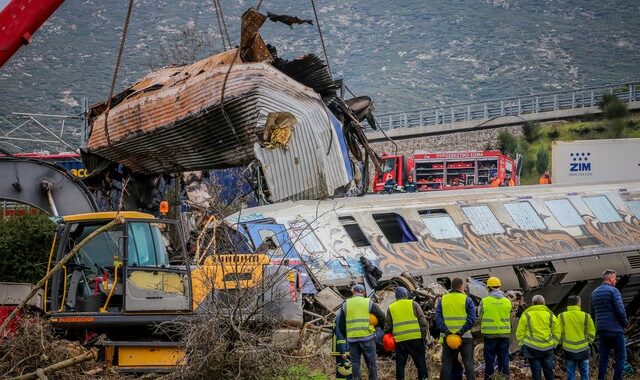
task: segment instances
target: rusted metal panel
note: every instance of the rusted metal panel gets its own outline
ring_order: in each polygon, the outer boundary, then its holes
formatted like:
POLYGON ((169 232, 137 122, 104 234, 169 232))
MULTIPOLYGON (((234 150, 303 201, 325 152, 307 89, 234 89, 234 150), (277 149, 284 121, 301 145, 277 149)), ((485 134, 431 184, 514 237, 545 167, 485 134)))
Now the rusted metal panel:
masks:
POLYGON ((165 173, 246 165, 258 157, 263 163, 265 176, 273 200, 316 198, 334 195, 335 191, 349 183, 350 175, 337 140, 341 138, 333 128, 325 107, 319 95, 266 63, 236 63, 230 69, 227 64, 232 58, 232 51, 182 68, 169 68, 149 75, 125 91, 118 103, 109 112, 107 130, 105 134, 103 113, 92 119, 92 131, 87 144, 87 151, 125 165, 134 171, 144 173, 165 173), (276 149, 267 152, 258 144, 258 135, 264 127, 267 115, 272 112, 292 112, 300 122, 293 132, 288 150, 276 149), (224 86, 224 105, 220 98, 224 86))

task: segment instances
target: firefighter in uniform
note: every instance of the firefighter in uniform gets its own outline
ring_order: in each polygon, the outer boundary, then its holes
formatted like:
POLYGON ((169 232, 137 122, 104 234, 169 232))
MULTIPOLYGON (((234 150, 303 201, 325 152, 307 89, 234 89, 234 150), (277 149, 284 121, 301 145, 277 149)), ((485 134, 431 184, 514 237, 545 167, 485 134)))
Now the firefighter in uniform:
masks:
POLYGON ((408 357, 410 356, 417 368, 419 380, 427 379, 428 375, 425 356, 426 350, 424 339, 426 338, 428 331, 428 325, 424 313, 418 303, 410 299, 408 290, 403 287, 397 287, 395 293, 396 301, 390 305, 386 315, 384 329, 386 333, 392 333, 396 342, 395 352, 396 368, 396 380, 404 380, 405 367, 408 357))
POLYGON ((560 326, 555 315, 551 311, 545 304, 544 296, 540 295, 535 295, 532 299, 532 306, 526 309, 520 318, 517 329, 516 334, 519 345, 522 345, 523 354, 528 359, 532 374, 533 380, 541 380, 543 371, 546 380, 553 380, 554 355, 553 351, 559 340, 560 332, 560 326))
POLYGON ((512 306, 511 302, 500 289, 501 285, 500 279, 496 277, 490 277, 487 281, 487 286, 490 292, 488 296, 483 298, 480 305, 481 329, 484 342, 485 379, 493 379, 496 358, 498 365, 498 370, 505 378, 509 378, 509 352, 511 329, 511 314, 512 306))
MULTIPOLYGON (((337 324, 341 334, 346 337, 347 342, 349 345, 349 357, 351 364, 353 379, 359 380, 361 373, 361 356, 363 356, 367 366, 370 380, 377 380, 376 348, 375 335, 375 327, 370 321, 377 320, 379 324, 384 324, 384 315, 377 304, 365 296, 366 292, 363 285, 357 284, 352 289, 353 297, 349 298, 343 304, 340 312, 336 318, 337 324), (375 319, 370 317, 370 313, 374 315, 375 319)), ((342 355, 345 360, 347 355, 342 355)))
POLYGON ((461 354, 466 376, 466 378, 471 380, 475 379, 475 370, 473 356, 473 339, 470 331, 476 319, 476 312, 474 303, 464 292, 464 281, 460 278, 454 278, 451 283, 451 291, 443 296, 436 306, 436 323, 441 333, 445 335, 444 343, 442 345, 442 355, 441 359, 442 363, 440 375, 441 380, 449 380, 452 376, 452 370, 454 362, 458 360, 458 354, 461 354), (457 342, 453 347, 449 342, 457 342), (457 335, 458 337, 448 337, 451 335, 457 335), (462 339, 449 339, 459 337, 462 339))
POLYGON ((332 350, 332 354, 336 359, 336 380, 353 380, 352 373, 351 363, 349 359, 349 346, 345 337, 341 334, 340 330, 334 322, 333 329, 332 350))
POLYGON ((567 311, 559 314, 558 318, 561 329, 560 341, 565 352, 567 380, 576 380, 576 367, 579 369, 581 380, 589 380, 589 358, 590 354, 589 343, 593 342, 595 338, 595 325, 590 315, 581 310, 581 301, 579 296, 573 295, 568 297, 567 304, 567 311))

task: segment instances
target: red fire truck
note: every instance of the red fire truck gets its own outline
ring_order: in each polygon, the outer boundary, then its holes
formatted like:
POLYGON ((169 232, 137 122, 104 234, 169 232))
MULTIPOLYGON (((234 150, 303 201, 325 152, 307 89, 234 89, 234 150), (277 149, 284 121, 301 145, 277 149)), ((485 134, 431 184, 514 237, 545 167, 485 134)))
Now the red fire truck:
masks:
POLYGON ((497 186, 513 186, 518 184, 517 169, 517 161, 497 150, 488 151, 469 151, 430 153, 423 151, 416 151, 412 157, 406 157, 402 155, 392 155, 384 153, 381 157, 383 161, 381 173, 376 173, 373 179, 372 188, 374 192, 383 192, 387 183, 387 191, 394 180, 397 188, 404 188, 407 183, 413 182, 417 191, 445 190, 497 186))

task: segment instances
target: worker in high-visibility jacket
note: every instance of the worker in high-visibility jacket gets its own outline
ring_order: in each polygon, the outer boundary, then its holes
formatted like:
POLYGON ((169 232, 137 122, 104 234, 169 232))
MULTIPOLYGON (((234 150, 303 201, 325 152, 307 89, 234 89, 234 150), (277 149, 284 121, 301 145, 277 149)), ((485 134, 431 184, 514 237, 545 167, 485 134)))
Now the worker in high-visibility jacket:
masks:
MULTIPOLYGON (((336 323, 342 335, 346 337, 347 342, 349 345, 349 357, 351 361, 353 379, 359 380, 361 375, 361 355, 363 356, 369 373, 369 379, 376 380, 377 376, 375 330, 375 326, 370 322, 375 319, 370 317, 372 313, 379 325, 384 325, 385 316, 378 306, 370 299, 366 297, 366 292, 363 285, 359 284, 352 288, 353 297, 346 300, 343 304, 341 310, 336 318, 336 323)), ((346 358, 346 353, 342 356, 346 358)))
POLYGON ((437 326, 445 338, 442 348, 440 379, 444 380, 452 378, 452 370, 454 362, 458 360, 458 355, 461 354, 464 368, 467 379, 475 379, 475 368, 473 358, 473 338, 470 331, 477 318, 475 306, 471 298, 466 295, 464 291, 464 281, 460 278, 454 278, 451 283, 451 291, 443 296, 436 306, 436 310, 435 317, 437 326), (446 337, 452 334, 460 335, 462 342, 459 348, 450 348, 446 340, 446 337))
POLYGON ((426 352, 425 340, 428 332, 428 325, 423 311, 419 304, 409 298, 409 293, 407 289, 403 287, 397 287, 395 293, 396 301, 390 304, 389 308, 386 315, 384 329, 385 333, 392 333, 396 342, 395 358, 396 364, 396 380, 404 380, 405 367, 408 357, 410 356, 417 368, 419 380, 427 379, 428 375, 425 356, 426 352))
POLYGON ((545 171, 543 175, 544 176, 541 176, 539 180, 539 184, 550 184, 552 183, 550 175, 551 174, 547 171, 545 171))
POLYGON ((498 366, 498 370, 505 378, 509 378, 509 352, 511 329, 511 316, 512 306, 511 302, 500 289, 501 285, 500 279, 496 277, 490 277, 487 281, 487 287, 490 294, 482 299, 479 309, 479 313, 481 320, 481 332, 483 336, 484 346, 485 374, 485 379, 492 379, 494 374, 496 359, 498 366))
POLYGON ((541 295, 535 295, 532 299, 532 305, 524 311, 520 318, 516 332, 516 337, 525 357, 528 359, 532 374, 533 380, 541 380, 543 371, 546 380, 554 380, 553 372, 554 360, 553 350, 558 343, 561 331, 557 318, 545 304, 545 298, 541 295))
POLYGON ((580 375, 583 380, 589 379, 589 361, 590 351, 589 344, 594 341, 596 332, 594 322, 589 314, 581 310, 581 302, 580 297, 576 295, 568 296, 567 305, 567 311, 559 314, 558 318, 561 329, 560 341, 565 352, 567 380, 576 380, 576 367, 579 369, 580 375))

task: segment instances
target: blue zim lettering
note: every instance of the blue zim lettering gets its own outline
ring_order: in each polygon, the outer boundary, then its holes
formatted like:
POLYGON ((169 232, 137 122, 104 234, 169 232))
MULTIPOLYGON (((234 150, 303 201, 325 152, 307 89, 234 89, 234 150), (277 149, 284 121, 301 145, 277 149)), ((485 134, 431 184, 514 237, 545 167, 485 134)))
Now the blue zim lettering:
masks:
POLYGON ((586 171, 590 171, 591 169, 591 163, 586 163, 582 162, 584 163, 570 163, 570 170, 571 172, 586 171))

